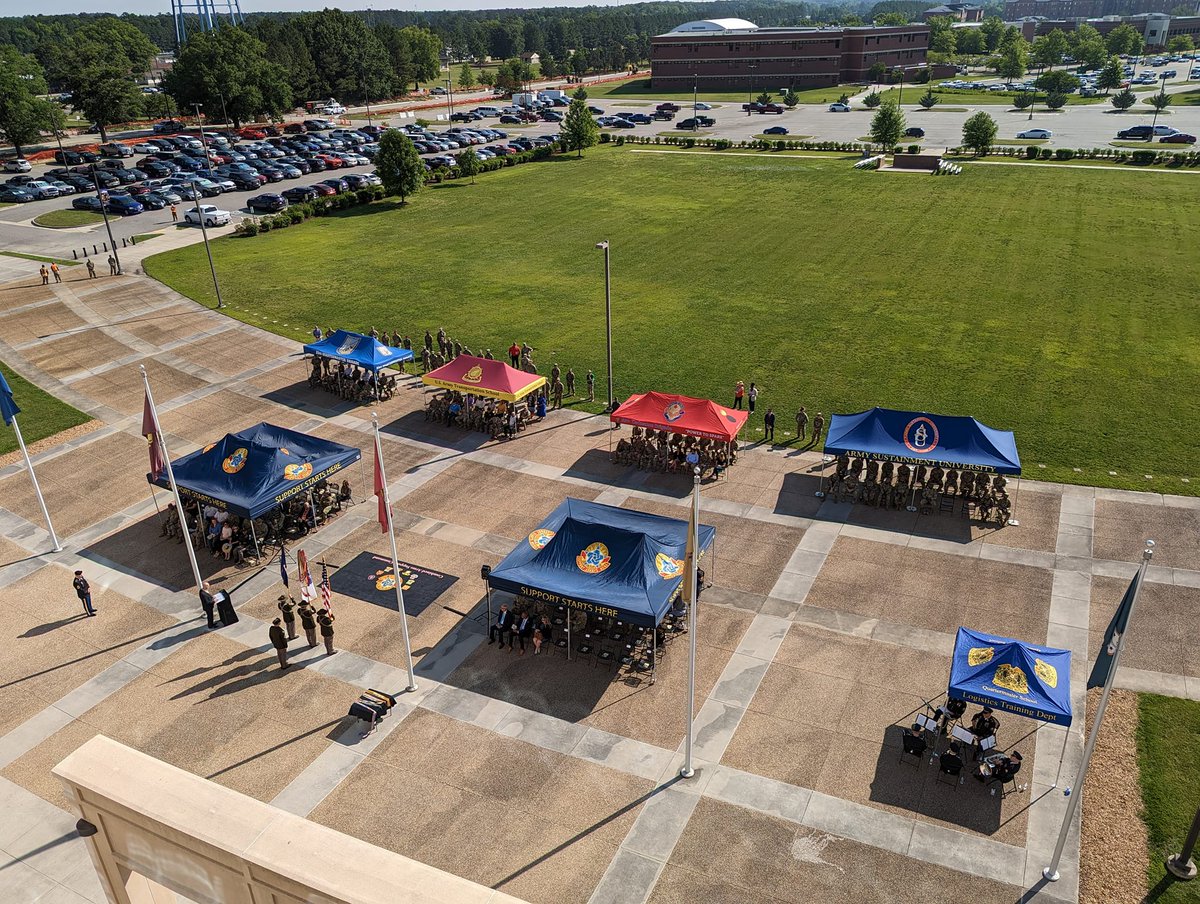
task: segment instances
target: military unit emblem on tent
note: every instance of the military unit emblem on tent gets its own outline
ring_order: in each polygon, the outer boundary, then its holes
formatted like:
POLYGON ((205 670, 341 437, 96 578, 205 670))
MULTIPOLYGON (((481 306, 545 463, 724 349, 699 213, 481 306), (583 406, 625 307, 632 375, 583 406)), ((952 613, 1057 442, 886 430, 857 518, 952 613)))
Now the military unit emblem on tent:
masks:
POLYGON ((607 546, 600 542, 596 542, 583 549, 575 561, 581 571, 590 574, 597 574, 607 569, 611 563, 611 557, 607 546))
POLYGON ((909 450, 919 454, 926 454, 932 451, 937 447, 940 438, 937 426, 931 418, 921 416, 912 419, 905 427, 903 433, 903 442, 909 450))
POLYGON ((302 480, 312 475, 312 467, 311 463, 306 462, 298 464, 289 464, 284 467, 284 477, 289 480, 302 480))
POLYGON ((551 530, 539 528, 530 533, 528 537, 528 542, 531 548, 538 550, 544 547, 554 537, 555 532, 551 530))
POLYGON ((679 401, 674 401, 669 404, 664 411, 664 418, 669 422, 673 422, 679 419, 684 413, 684 407, 679 401))
POLYGON ((238 473, 245 465, 248 459, 248 451, 245 447, 234 450, 236 451, 222 461, 222 468, 226 473, 233 474, 238 473))
POLYGON ((684 560, 674 558, 663 553, 657 553, 655 560, 655 565, 658 573, 665 581, 682 576, 684 560))

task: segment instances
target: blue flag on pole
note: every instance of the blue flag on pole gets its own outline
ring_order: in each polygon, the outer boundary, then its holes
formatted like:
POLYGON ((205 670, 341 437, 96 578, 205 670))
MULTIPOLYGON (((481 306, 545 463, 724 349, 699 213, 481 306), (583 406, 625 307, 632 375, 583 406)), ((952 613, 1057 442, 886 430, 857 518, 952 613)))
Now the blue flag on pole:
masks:
POLYGON ((1104 687, 1110 680, 1113 662, 1117 648, 1127 628, 1134 597, 1136 596, 1140 572, 1133 578, 1105 632, 1104 639, 1097 656, 1087 682, 1087 688, 1104 687))
POLYGON ((280 568, 281 578, 285 588, 289 586, 289 580, 287 566, 286 548, 281 545, 280 556, 280 568))
POLYGON ((6 426, 11 425, 13 419, 20 411, 13 398, 12 391, 2 372, 0 372, 0 413, 6 426))

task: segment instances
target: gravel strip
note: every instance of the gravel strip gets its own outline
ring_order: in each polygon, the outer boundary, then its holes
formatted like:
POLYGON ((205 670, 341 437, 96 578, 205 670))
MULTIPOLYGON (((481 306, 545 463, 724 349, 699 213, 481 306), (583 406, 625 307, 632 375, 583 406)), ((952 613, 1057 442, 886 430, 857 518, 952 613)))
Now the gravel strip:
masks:
MULTIPOLYGON (((1146 894, 1146 875, 1149 856, 1146 827, 1141 817, 1143 811, 1135 735, 1138 722, 1138 696, 1134 692, 1114 690, 1089 770, 1091 782, 1083 799, 1083 828, 1080 873, 1080 904, 1107 904, 1142 901, 1146 894)), ((1093 713, 1101 692, 1097 689, 1088 693, 1088 710, 1093 713)))

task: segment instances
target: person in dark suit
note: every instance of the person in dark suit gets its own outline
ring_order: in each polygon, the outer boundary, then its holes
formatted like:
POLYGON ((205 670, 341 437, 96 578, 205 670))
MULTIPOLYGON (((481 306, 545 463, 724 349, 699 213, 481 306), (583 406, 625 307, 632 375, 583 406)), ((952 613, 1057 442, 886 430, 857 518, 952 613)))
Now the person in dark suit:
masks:
POLYGON ((207 619, 207 625, 210 630, 216 627, 214 616, 216 602, 210 588, 210 582, 204 581, 199 594, 202 607, 207 619))
POLYGON ((93 616, 97 613, 92 604, 89 582, 83 576, 82 570, 76 570, 74 573, 73 586, 82 605, 86 616, 93 616))
POLYGON ((533 635, 534 655, 538 655, 543 644, 552 642, 553 638, 553 629, 551 621, 547 615, 542 615, 537 625, 535 626, 533 635))
POLYGON ((504 648, 506 636, 511 650, 512 646, 512 640, 511 636, 513 620, 513 616, 507 604, 502 604, 494 624, 489 628, 489 645, 495 642, 499 633, 500 647, 504 648))
POLYGON ((964 764, 960 752, 961 748, 958 742, 954 741, 949 745, 949 749, 940 756, 940 767, 941 771, 950 775, 958 775, 961 771, 964 764))
POLYGON ((532 639, 534 633, 535 627, 534 619, 526 612, 522 611, 515 622, 513 632, 516 636, 520 645, 519 655, 524 655, 526 650, 526 639, 532 639))

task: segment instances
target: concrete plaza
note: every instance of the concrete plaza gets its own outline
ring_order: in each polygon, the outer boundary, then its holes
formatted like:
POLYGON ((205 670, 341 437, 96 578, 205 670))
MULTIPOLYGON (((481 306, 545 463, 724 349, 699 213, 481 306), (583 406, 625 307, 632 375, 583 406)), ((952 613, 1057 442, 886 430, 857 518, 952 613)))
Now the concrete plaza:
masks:
POLYGON ((686 690, 686 639, 669 642, 653 684, 577 657, 519 655, 487 645, 481 565, 494 565, 567 495, 686 519, 689 482, 612 465, 605 419, 565 410, 502 444, 424 420, 421 389, 413 378, 379 412, 402 559, 458 579, 410 624, 419 685, 366 740, 344 713, 363 687, 400 691, 407 683, 397 614, 334 590, 337 654, 293 643, 293 670, 280 672, 266 637, 281 587, 277 560, 242 572, 200 550, 202 573, 235 595, 242 621, 211 633, 203 626, 184 549, 161 535, 157 513, 169 499, 148 490, 139 363, 148 368, 173 458, 263 420, 361 447, 365 463, 349 472, 355 505, 297 546, 338 566, 364 551, 389 556, 372 501, 370 412, 309 389, 298 344, 205 310, 142 276, 82 280, 71 270, 61 286, 0 285, 0 358, 27 378, 96 418, 96 428, 34 457, 65 551, 52 554, 28 476, 17 462, 0 468, 0 756, 0 899, 14 904, 103 900, 51 767, 97 733, 304 817, 532 902, 925 901, 931 895, 984 902, 1078 900, 1078 835, 1073 833, 1058 885, 1040 884, 1082 746, 1083 678, 1148 536, 1159 543, 1119 681, 1126 687, 1200 700, 1200 655, 1185 637, 1200 598, 1200 499, 1021 481, 1014 504, 1021 525, 985 530, 955 514, 885 512, 817 499, 821 455, 794 445, 748 447, 725 478, 702 489, 703 521, 718 528, 698 625, 696 778, 679 780, 686 690), (1001 714, 1000 747, 1024 753, 1026 791, 1001 796, 974 782, 939 783, 936 764, 901 760, 899 735, 915 714, 945 693, 954 631, 961 625, 1072 650, 1076 723, 1068 731, 1001 714), (69 584, 73 568, 85 569, 100 616, 84 618, 69 584))

